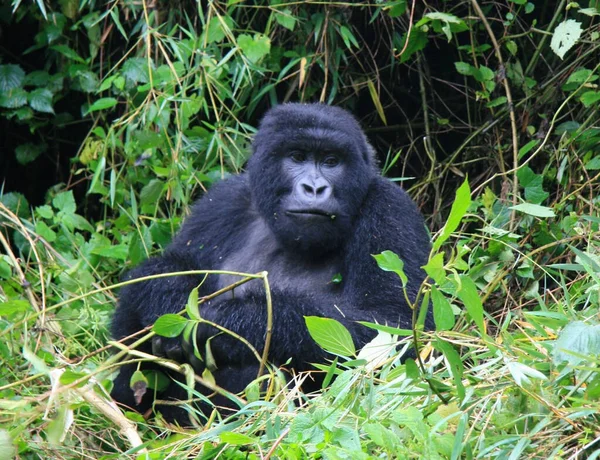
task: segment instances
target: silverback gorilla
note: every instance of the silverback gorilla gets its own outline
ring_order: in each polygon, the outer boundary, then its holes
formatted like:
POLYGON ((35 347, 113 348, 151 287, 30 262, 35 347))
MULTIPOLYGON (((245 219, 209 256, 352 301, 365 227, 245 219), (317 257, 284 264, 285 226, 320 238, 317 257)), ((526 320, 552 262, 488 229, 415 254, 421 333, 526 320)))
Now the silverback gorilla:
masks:
MULTIPOLYGON (((404 298, 397 276, 378 268, 372 256, 386 250, 395 251, 404 262, 409 298, 414 299, 424 277, 421 267, 426 263, 430 247, 430 241, 417 207, 401 188, 380 176, 372 148, 354 117, 343 109, 319 104, 284 104, 270 110, 259 125, 246 173, 218 182, 196 205, 163 256, 151 258, 128 274, 127 279, 162 273, 199 269, 226 270, 253 273, 268 270, 272 293, 273 325, 269 361, 276 365, 286 364, 297 371, 309 370, 311 363, 324 361, 327 355, 310 337, 305 324, 304 316, 317 316, 337 319, 349 329, 357 346, 362 346, 375 336, 374 331, 357 323, 362 320, 410 328, 412 313, 404 298)), ((168 277, 133 284, 123 288, 112 325, 112 333, 117 340, 154 323, 160 315, 182 311, 192 288, 199 287, 199 296, 208 295, 238 280, 230 276, 211 275, 205 280, 199 276, 168 277)), ((261 281, 254 280, 201 305, 201 316, 243 336, 260 352, 264 347, 267 316, 264 288, 261 281)), ((220 334, 212 327, 202 323, 197 332, 198 349, 203 350, 207 339, 211 338, 211 347, 217 367, 213 374, 218 385, 232 392, 239 392, 257 376, 258 362, 244 343, 227 334, 220 334)), ((136 365, 124 365, 114 383, 112 397, 125 405, 143 412, 151 407, 154 395, 149 391, 138 406, 129 385, 136 365)), ((193 363, 197 373, 203 370, 191 353, 182 353, 182 339, 171 339, 161 345, 167 357, 178 356, 193 363)), ((186 413, 181 407, 159 406, 165 418, 186 424, 186 413)), ((186 392, 174 381, 168 388, 157 395, 161 399, 185 399, 186 392)), ((431 329, 432 323, 429 315, 425 326, 431 329)))

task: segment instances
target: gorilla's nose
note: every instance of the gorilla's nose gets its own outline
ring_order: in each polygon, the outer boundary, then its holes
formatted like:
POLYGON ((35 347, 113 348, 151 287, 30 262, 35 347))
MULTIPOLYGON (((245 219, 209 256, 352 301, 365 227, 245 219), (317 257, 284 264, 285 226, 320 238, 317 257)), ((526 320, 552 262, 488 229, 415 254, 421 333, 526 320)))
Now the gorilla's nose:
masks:
POLYGON ((297 192, 302 201, 313 204, 326 203, 331 195, 331 188, 328 182, 320 177, 314 180, 303 180, 299 182, 297 192))

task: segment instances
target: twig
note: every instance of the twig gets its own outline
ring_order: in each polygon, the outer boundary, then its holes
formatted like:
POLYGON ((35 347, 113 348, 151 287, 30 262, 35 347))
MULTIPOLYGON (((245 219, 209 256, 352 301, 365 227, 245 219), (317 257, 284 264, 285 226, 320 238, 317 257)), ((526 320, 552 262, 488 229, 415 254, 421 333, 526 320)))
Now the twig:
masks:
MULTIPOLYGON (((499 63, 502 75, 502 81, 507 99, 507 103, 509 111, 512 135, 513 161, 513 196, 512 198, 513 206, 517 204, 519 186, 517 173, 518 171, 518 153, 519 151, 516 119, 511 90, 505 73, 506 69, 502 56, 499 45, 493 32, 477 1, 478 0, 472 0, 473 5, 476 12, 484 25, 493 44, 496 56, 499 63)), ((510 229, 514 228, 515 225, 516 211, 512 209, 510 229)))

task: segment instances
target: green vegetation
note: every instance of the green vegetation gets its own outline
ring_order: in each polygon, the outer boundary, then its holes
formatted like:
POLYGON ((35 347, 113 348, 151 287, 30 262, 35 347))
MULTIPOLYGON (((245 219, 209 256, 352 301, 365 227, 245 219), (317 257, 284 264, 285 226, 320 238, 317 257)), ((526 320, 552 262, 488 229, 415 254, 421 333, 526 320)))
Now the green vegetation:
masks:
MULTIPOLYGON (((379 458, 597 458, 600 454, 600 63, 600 3, 530 0, 433 2, 393 1, 351 2, 224 1, 102 2, 75 0, 19 2, 0 4, 0 131, 3 137, 2 166, 7 168, 0 200, 0 459, 16 458, 292 458, 358 459, 379 458), (191 431, 132 414, 121 416, 106 393, 118 364, 109 350, 108 327, 121 273, 167 245, 193 200, 214 182, 242 169, 257 122, 268 106, 290 100, 319 101, 344 106, 356 114, 379 153, 385 175, 402 181, 427 216, 434 244, 414 323, 421 305, 433 308, 437 331, 428 334, 368 324, 381 332, 364 350, 357 350, 338 322, 307 317, 312 336, 331 353, 332 362, 321 365, 332 384, 313 399, 299 394, 300 377, 285 389, 277 378, 264 398, 253 384, 242 397, 252 402, 238 417, 222 420, 218 416, 191 431), (419 359, 401 359, 417 337, 419 359), (46 185, 42 193, 34 189, 36 177, 46 185)), ((402 262, 390 252, 376 255, 380 268, 396 272, 403 283, 402 262)), ((157 329, 164 336, 184 329, 188 321, 170 319, 157 329)), ((199 300, 192 295, 187 309, 192 323, 199 300)))

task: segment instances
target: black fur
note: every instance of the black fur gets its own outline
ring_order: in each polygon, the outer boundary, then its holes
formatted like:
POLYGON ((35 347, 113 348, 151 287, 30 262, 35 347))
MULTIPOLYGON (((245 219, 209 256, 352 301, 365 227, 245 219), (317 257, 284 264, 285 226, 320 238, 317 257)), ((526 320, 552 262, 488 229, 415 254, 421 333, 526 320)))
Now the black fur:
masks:
MULTIPOLYGON (((395 251, 404 262, 410 298, 414 298, 424 276, 420 267, 426 263, 430 244, 423 220, 416 206, 402 189, 379 175, 372 149, 356 120, 343 109, 323 105, 285 104, 272 109, 261 122, 246 173, 216 184, 195 206, 172 243, 162 256, 150 259, 129 273, 129 278, 168 272, 195 269, 217 269, 249 272, 268 271, 272 292, 274 323, 269 358, 276 365, 288 362, 296 370, 308 370, 311 362, 322 362, 327 354, 309 337, 304 316, 318 316, 338 319, 349 329, 358 348, 374 337, 373 331, 356 323, 361 320, 411 328, 411 311, 405 302, 397 276, 379 269, 371 255, 387 250, 395 251), (340 273, 342 283, 333 283, 331 278, 340 273)), ((153 323, 159 316, 183 310, 190 290, 200 284, 200 277, 167 277, 123 288, 113 323, 113 336, 119 339, 153 323)), ((255 280, 200 306, 202 316, 244 336, 261 352, 264 345, 267 316, 262 281, 255 280)), ((256 376, 256 360, 245 345, 224 333, 211 340, 211 348, 219 368, 214 374, 219 385, 233 391, 239 391, 256 376)), ((128 381, 136 367, 125 366, 116 380, 113 395, 116 400, 136 408, 128 381)), ((207 295, 235 281, 234 277, 211 275, 201 286, 200 295, 207 295)), ((216 333, 213 328, 204 326, 199 329, 198 339, 201 344, 216 333)), ((161 398, 183 398, 179 385, 173 384, 161 398)), ((185 423, 183 412, 172 411, 166 416, 185 423)), ((153 401, 147 396, 137 409, 147 409, 153 401)), ((432 327, 428 316, 426 327, 432 327)))

